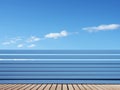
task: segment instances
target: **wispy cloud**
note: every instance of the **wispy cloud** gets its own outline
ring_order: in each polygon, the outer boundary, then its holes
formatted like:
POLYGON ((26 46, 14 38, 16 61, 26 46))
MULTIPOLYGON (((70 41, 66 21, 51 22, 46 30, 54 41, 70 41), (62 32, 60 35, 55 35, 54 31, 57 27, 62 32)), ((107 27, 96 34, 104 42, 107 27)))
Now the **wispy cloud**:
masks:
POLYGON ((32 48, 36 46, 35 44, 32 44, 28 46, 28 48, 32 48))
POLYGON ((40 41, 40 38, 35 36, 30 36, 32 37, 28 38, 26 42, 28 42, 28 43, 40 41))
POLYGON ((63 30, 57 33, 49 33, 43 36, 44 37, 32 36, 28 38, 27 37, 21 38, 20 37, 18 38, 19 37, 9 39, 6 41, 2 43, 2 45, 7 46, 13 45, 18 48, 33 48, 38 44, 36 43, 42 40, 45 40, 49 38, 53 39, 57 39, 61 37, 68 37, 66 36, 71 35, 78 34, 78 32, 68 32, 65 30, 63 30))
POLYGON ((2 45, 8 45, 16 43, 21 40, 23 40, 19 37, 15 37, 17 38, 12 38, 2 43, 2 45))
POLYGON ((20 48, 24 47, 24 44, 20 44, 16 47, 20 48))
POLYGON ((1 44, 3 45, 10 45, 12 43, 8 41, 6 41, 1 44))
POLYGON ((51 38, 56 39, 61 37, 65 37, 68 36, 68 32, 64 30, 58 33, 50 33, 45 35, 45 38, 51 38))
POLYGON ((102 25, 90 27, 81 28, 84 30, 91 32, 102 31, 115 30, 120 28, 120 24, 110 24, 106 25, 102 25))

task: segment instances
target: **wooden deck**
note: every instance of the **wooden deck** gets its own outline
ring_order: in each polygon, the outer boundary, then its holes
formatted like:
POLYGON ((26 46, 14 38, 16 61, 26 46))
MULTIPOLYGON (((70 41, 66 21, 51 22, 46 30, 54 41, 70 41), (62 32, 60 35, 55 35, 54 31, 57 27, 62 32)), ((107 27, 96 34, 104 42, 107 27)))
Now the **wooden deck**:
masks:
POLYGON ((92 84, 0 84, 0 90, 120 90, 120 85, 106 85, 102 84, 98 85, 92 84))

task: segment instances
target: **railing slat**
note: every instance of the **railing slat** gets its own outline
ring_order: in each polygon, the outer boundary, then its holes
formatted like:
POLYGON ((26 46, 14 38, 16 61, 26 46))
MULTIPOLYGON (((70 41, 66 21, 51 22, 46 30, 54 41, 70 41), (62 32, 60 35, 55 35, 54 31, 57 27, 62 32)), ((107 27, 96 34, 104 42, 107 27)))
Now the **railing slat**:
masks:
POLYGON ((120 54, 120 50, 0 50, 0 54, 120 54))
POLYGON ((0 55, 0 59, 120 59, 120 55, 0 55))

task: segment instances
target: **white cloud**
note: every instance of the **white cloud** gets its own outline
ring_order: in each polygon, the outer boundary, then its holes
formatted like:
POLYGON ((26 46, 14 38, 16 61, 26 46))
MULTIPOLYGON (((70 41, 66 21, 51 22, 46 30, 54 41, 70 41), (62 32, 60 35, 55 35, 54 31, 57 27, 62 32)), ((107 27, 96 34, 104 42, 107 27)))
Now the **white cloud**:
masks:
POLYGON ((69 32, 69 35, 72 35, 79 34, 79 32, 69 32))
POLYGON ((39 41, 40 39, 40 38, 35 36, 31 36, 27 41, 28 43, 35 42, 39 41))
POLYGON ((60 38, 61 37, 65 37, 69 35, 79 34, 77 33, 79 32, 68 32, 64 30, 58 33, 49 33, 45 35, 43 35, 45 36, 41 38, 34 36, 32 36, 28 38, 26 37, 22 38, 18 37, 9 39, 1 44, 5 46, 9 46, 13 45, 18 48, 23 48, 24 47, 28 48, 32 48, 36 46, 36 42, 40 41, 41 40, 46 40, 47 38, 56 39, 60 38))
POLYGON ((32 48, 36 46, 35 44, 32 44, 28 46, 28 48, 32 48))
POLYGON ((21 48, 25 45, 21 44, 20 44, 16 47, 21 48))
POLYGON ((2 45, 10 45, 12 43, 8 42, 3 42, 2 45))
POLYGON ((12 38, 7 41, 3 42, 2 45, 8 45, 13 44, 21 40, 23 40, 19 37, 15 37, 17 38, 12 38))
POLYGON ((106 25, 102 25, 90 27, 81 28, 84 30, 91 32, 102 31, 115 30, 120 28, 120 24, 110 24, 106 25))
POLYGON ((60 37, 64 37, 68 36, 68 32, 64 30, 58 33, 50 33, 45 35, 45 38, 51 38, 56 39, 60 37))

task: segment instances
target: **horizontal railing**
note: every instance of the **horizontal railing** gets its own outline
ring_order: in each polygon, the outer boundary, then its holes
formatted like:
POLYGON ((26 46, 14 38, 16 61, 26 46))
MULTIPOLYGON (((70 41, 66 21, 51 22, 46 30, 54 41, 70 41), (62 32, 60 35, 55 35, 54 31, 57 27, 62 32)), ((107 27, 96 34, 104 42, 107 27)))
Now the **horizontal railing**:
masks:
POLYGON ((120 83, 120 50, 0 50, 0 83, 113 83, 120 83))

